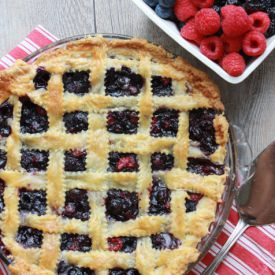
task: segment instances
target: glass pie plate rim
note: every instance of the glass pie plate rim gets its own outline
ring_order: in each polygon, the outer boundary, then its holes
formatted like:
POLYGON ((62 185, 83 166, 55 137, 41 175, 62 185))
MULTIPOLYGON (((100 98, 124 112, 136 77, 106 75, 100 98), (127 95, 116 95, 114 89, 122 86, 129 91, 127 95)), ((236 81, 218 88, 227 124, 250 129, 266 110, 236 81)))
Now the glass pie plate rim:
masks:
MULTIPOLYGON (((243 134, 241 129, 237 125, 230 124, 229 131, 229 141, 227 147, 227 156, 225 162, 225 166, 229 168, 221 203, 217 204, 216 216, 214 221, 210 225, 208 234, 202 238, 200 242, 197 247, 200 253, 200 254, 196 262, 190 264, 186 272, 190 271, 206 254, 214 243, 223 228, 226 221, 228 217, 233 201, 234 195, 236 191, 239 180, 239 176, 242 170, 239 164, 238 157, 238 152, 236 144, 237 139, 239 139, 239 131, 243 134)), ((77 35, 65 38, 52 43, 36 51, 25 58, 24 61, 30 63, 34 62, 38 57, 46 52, 52 51, 58 48, 64 47, 69 43, 89 36, 93 36, 100 35, 106 38, 111 39, 130 39, 134 37, 126 35, 117 34, 97 33, 91 33, 89 34, 81 35, 77 35)), ((5 264, 9 264, 10 260, 0 251, 0 257, 4 262, 5 264)), ((245 139, 243 142, 246 143, 248 148, 250 148, 245 139)))

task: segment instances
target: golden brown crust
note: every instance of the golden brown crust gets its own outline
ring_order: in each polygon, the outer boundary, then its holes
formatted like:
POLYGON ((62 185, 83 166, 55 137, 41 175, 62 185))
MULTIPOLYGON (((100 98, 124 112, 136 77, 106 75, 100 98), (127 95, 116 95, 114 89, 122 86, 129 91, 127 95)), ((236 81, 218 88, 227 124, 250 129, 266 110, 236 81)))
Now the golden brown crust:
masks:
POLYGON ((228 124, 223 114, 224 107, 220 100, 219 90, 204 73, 194 68, 179 57, 174 57, 162 48, 141 39, 119 40, 108 40, 101 37, 88 37, 81 40, 69 43, 66 47, 43 54, 31 65, 19 60, 12 68, 0 73, 0 103, 8 99, 14 106, 14 118, 11 125, 13 133, 7 138, 6 145, 8 159, 6 170, 0 170, 0 176, 7 184, 4 194, 5 210, 1 215, 1 228, 5 245, 12 252, 13 262, 10 268, 13 274, 55 274, 56 266, 61 259, 75 265, 89 267, 105 275, 110 267, 137 268, 141 274, 179 274, 185 271, 189 263, 194 262, 200 253, 196 247, 201 238, 207 234, 210 223, 214 220, 216 203, 220 200, 227 174, 203 176, 186 171, 189 157, 207 157, 196 147, 190 146, 189 131, 189 111, 198 108, 212 108, 219 111, 214 120, 215 136, 218 148, 208 159, 223 165, 226 152, 226 145, 228 138, 228 124), (141 94, 136 97, 113 97, 104 95, 104 76, 107 68, 113 67, 119 69, 124 64, 143 77, 145 81, 141 94), (109 222, 105 215, 104 199, 109 188, 114 188, 139 192, 139 215, 136 219, 125 222, 109 222), (19 122, 22 104, 17 97, 26 95, 35 103, 42 106, 47 112, 49 120, 49 131, 39 134, 21 134, 19 122), (90 220, 84 222, 74 219, 63 219, 57 213, 64 205, 66 189, 81 188, 88 190, 91 213, 90 220), (109 109, 121 110, 123 108, 130 108, 139 112, 139 133, 132 135, 117 135, 106 131, 106 116, 109 109), (177 137, 155 138, 149 135, 153 111, 162 107, 179 110, 179 125, 177 137), (42 189, 47 191, 47 214, 40 216, 29 214, 23 220, 18 211, 18 188, 42 189), (153 174, 160 177, 171 190, 171 214, 163 215, 148 215, 150 189, 153 174), (46 172, 33 175, 22 170, 20 166, 20 151, 23 146, 50 151, 48 167, 46 172), (91 92, 81 97, 73 94, 63 93, 62 73, 72 70, 90 70, 91 92), (139 173, 106 173, 109 151, 128 152, 138 154, 139 173), (62 232, 87 234, 92 240, 92 250, 88 253, 60 251, 60 236, 62 232), (43 245, 38 249, 25 249, 14 240, 18 229, 21 223, 43 231, 43 245), (65 133, 62 121, 64 113, 79 110, 88 112, 89 131, 73 134, 65 133), (64 173, 64 151, 75 148, 85 148, 87 152, 86 165, 87 171, 75 173, 64 173), (107 250, 107 238, 115 236, 138 236, 137 250, 132 253, 112 252, 107 250), (174 250, 158 250, 153 248, 149 236, 160 232, 170 232, 182 242, 179 248, 174 250), (172 78, 175 95, 171 97, 157 97, 152 95, 151 78, 154 74, 172 78), (150 155, 155 152, 171 153, 174 157, 174 168, 168 172, 152 172, 150 155), (38 66, 43 66, 51 75, 47 89, 35 90, 33 79, 38 66), (187 191, 199 192, 205 196, 198 203, 196 212, 186 213, 185 200, 190 198, 187 191))

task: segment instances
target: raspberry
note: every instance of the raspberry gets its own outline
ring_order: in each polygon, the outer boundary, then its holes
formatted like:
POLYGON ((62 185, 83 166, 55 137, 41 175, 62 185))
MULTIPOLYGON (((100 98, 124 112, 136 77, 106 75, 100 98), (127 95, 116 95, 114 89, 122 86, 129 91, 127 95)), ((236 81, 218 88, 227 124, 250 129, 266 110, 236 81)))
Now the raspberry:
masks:
POLYGON ((213 9, 209 8, 204 8, 206 9, 201 9, 195 16, 195 26, 197 31, 203 35, 211 35, 215 33, 219 30, 220 26, 220 17, 218 13, 213 9))
POLYGON ((240 76, 243 72, 244 71, 246 66, 244 58, 238 53, 230 53, 224 57, 221 62, 221 65, 222 67, 229 75, 234 76, 240 76))
POLYGON ((264 12, 259 11, 249 15, 250 20, 251 18, 252 24, 252 30, 258 31, 262 33, 265 33, 268 29, 270 25, 270 19, 268 15, 264 12))
POLYGON ((199 8, 208 8, 213 6, 214 2, 214 0, 191 0, 193 4, 199 8))
POLYGON ((221 9, 222 22, 221 23, 223 31, 227 36, 232 37, 236 37, 240 36, 250 30, 252 24, 250 19, 246 12, 242 7, 231 5, 227 5, 221 9))
POLYGON ((237 37, 231 38, 233 37, 229 37, 224 34, 222 34, 221 39, 223 42, 224 47, 224 51, 227 53, 238 52, 242 49, 242 42, 243 36, 237 37))
POLYGON ((195 20, 196 19, 192 18, 182 27, 181 32, 181 36, 186 39, 190 41, 194 42, 199 45, 202 39, 203 39, 203 35, 202 35, 196 30, 195 25, 195 20))
POLYGON ((200 47, 200 51, 211 60, 216 60, 220 59, 223 55, 224 50, 223 48, 223 44, 222 40, 219 37, 215 36, 211 36, 213 37, 208 37, 203 39, 201 42, 200 47))
POLYGON ((244 53, 248 56, 253 56, 253 57, 261 55, 265 50, 266 48, 266 39, 264 35, 260 32, 256 31, 249 31, 245 36, 243 40, 243 43, 242 48, 244 53))
POLYGON ((174 12, 176 16, 177 19, 181 21, 185 21, 191 17, 195 16, 195 15, 198 10, 196 6, 190 1, 192 0, 176 0, 176 2, 174 8, 174 12))

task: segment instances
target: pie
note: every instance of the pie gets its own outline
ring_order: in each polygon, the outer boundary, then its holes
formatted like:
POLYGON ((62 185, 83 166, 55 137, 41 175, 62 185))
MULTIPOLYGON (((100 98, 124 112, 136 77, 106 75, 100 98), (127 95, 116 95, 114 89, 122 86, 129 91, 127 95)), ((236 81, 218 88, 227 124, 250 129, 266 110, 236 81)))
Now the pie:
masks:
POLYGON ((209 226, 215 219, 216 206, 221 200, 228 172, 225 162, 228 127, 218 89, 205 74, 193 68, 179 57, 173 56, 160 47, 141 39, 108 40, 99 36, 86 38, 69 43, 64 47, 42 54, 32 65, 19 60, 12 68, 0 73, 0 211, 1 247, 11 261, 9 268, 13 274, 108 274, 112 275, 155 274, 182 274, 199 256, 198 243, 208 232, 209 226))

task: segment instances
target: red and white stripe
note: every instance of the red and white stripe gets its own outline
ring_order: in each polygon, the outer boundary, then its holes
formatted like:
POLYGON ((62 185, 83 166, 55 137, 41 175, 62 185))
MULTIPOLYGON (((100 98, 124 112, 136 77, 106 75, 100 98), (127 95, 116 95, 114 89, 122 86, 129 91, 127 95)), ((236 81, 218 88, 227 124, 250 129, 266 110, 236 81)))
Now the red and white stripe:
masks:
POLYGON ((18 44, 16 48, 15 48, 10 52, 1 58, 0 59, 0 70, 5 69, 9 67, 14 63, 16 59, 22 59, 39 49, 49 44, 58 40, 58 38, 52 34, 43 27, 39 25, 29 34, 28 34, 26 38, 18 44))
MULTIPOLYGON (((227 256, 214 274, 223 275, 271 275, 275 274, 275 225, 267 225, 269 226, 255 227, 249 227, 246 231, 239 239, 237 243, 233 246, 227 256)), ((0 70, 7 68, 13 64, 16 59, 22 59, 24 58, 38 49, 59 39, 42 26, 38 25, 21 43, 9 53, 0 59, 0 70)), ((199 275, 213 260, 234 229, 238 221, 238 215, 235 205, 233 205, 228 219, 219 237, 207 254, 192 270, 189 274, 194 274, 199 275)), ((0 275, 5 275, 9 274, 6 266, 0 261, 0 275)))

